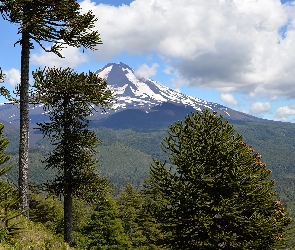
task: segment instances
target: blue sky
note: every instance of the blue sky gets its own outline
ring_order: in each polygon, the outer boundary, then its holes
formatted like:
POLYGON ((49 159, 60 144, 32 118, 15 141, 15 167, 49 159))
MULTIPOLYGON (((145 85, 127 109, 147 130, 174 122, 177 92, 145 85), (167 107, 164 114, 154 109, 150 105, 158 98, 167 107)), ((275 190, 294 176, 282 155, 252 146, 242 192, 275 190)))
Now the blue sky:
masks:
MULTIPOLYGON (((80 72, 90 70, 94 71, 110 62, 124 62, 136 70, 138 74, 155 80, 165 85, 189 95, 208 101, 219 103, 234 109, 267 119, 295 122, 295 1, 263 0, 201 0, 197 1, 187 0, 139 0, 103 1, 84 0, 80 2, 83 11, 92 10, 98 19, 96 28, 101 35, 104 44, 98 46, 96 51, 82 51, 77 49, 69 48, 63 51, 64 59, 60 59, 55 55, 43 52, 37 45, 31 52, 31 70, 46 66, 69 66, 80 72)), ((9 23, 0 17, 0 66, 6 75, 6 86, 11 90, 19 81, 20 59, 20 45, 13 46, 18 39, 17 26, 9 23)), ((1 97, 0 102, 6 101, 1 97)))

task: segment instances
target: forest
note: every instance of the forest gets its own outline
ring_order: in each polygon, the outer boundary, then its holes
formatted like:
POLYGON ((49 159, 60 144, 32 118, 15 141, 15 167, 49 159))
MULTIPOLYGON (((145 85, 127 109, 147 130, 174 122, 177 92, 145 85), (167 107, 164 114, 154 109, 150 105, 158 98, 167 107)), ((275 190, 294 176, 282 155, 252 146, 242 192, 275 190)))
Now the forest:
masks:
MULTIPOLYGON (((138 199, 143 202, 142 192, 145 178, 149 178, 151 165, 154 159, 168 162, 168 157, 162 149, 163 140, 168 134, 167 128, 156 128, 150 131, 141 128, 125 129, 114 129, 102 127, 91 128, 101 141, 95 157, 99 158, 97 170, 100 174, 107 177, 111 184, 110 191, 108 195, 112 200, 112 206, 119 211, 133 210, 128 216, 135 217, 137 213, 141 214, 139 201, 132 201, 132 199, 138 199), (134 197, 129 197, 127 208, 123 207, 122 197, 126 197, 126 190, 134 197), (137 207, 129 207, 134 205, 137 207)), ((286 205, 289 215, 294 218, 294 166, 292 154, 295 149, 293 140, 295 133, 295 127, 291 124, 282 124, 243 122, 230 122, 233 126, 235 131, 243 135, 243 140, 261 154, 263 160, 272 172, 270 178, 275 180, 275 189, 280 199, 286 205), (269 146, 276 145, 276 147, 269 146)), ((30 208, 31 220, 39 223, 38 227, 45 225, 42 237, 48 237, 48 245, 63 241, 55 239, 56 235, 62 236, 61 228, 63 217, 62 202, 57 198, 47 197, 45 192, 40 190, 41 184, 54 178, 56 171, 52 169, 45 170, 45 159, 54 148, 47 137, 36 142, 37 146, 30 148, 30 169, 29 176, 31 188, 30 208)), ((89 223, 94 208, 79 200, 75 200, 74 219, 74 234, 77 249, 83 249, 86 240, 81 233, 81 228, 89 223)), ((18 131, 8 131, 5 135, 10 142, 7 147, 6 153, 12 156, 7 165, 12 165, 16 166, 18 157, 18 131)), ((6 175, 10 183, 17 184, 17 168, 13 167, 6 175)), ((125 231, 123 215, 117 214, 116 219, 125 231)), ((143 245, 139 249, 155 249, 143 245)), ((38 225, 30 225, 32 231, 38 225)), ((41 244, 30 238, 33 244, 41 244)), ((290 239, 295 238, 291 230, 290 239)), ((136 222, 132 222, 137 227, 141 227, 136 222)), ((158 233, 157 229, 151 228, 145 230, 154 230, 158 233)), ((134 249, 130 247, 119 249, 134 249)), ((145 221, 148 226, 153 225, 145 221)), ((141 240, 146 237, 141 235, 141 240)), ((41 237, 40 241, 45 240, 41 237)))

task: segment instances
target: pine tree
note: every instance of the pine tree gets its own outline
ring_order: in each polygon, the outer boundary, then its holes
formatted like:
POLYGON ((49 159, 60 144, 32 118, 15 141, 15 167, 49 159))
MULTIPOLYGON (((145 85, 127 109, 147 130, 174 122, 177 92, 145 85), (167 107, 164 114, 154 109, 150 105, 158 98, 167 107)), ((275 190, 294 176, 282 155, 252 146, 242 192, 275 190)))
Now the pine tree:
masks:
POLYGON ((19 189, 22 207, 28 211, 29 204, 28 199, 29 190, 28 183, 28 167, 29 123, 29 64, 30 50, 34 48, 34 43, 39 45, 46 51, 54 53, 62 57, 60 50, 67 45, 77 47, 82 47, 92 49, 101 42, 98 32, 92 30, 96 20, 91 12, 84 14, 80 14, 80 6, 76 1, 72 0, 4 0, 0 2, 0 12, 5 20, 19 25, 18 34, 21 34, 21 38, 17 41, 21 46, 21 81, 19 89, 20 101, 20 132, 19 155, 19 189), (44 43, 52 45, 50 49, 45 49, 44 43))
POLYGON ((144 198, 140 192, 135 190, 133 186, 128 182, 124 189, 120 192, 118 196, 119 214, 125 232, 129 237, 132 243, 132 249, 149 250, 163 249, 154 245, 155 239, 162 238, 162 234, 158 227, 158 225, 155 221, 153 217, 149 214, 145 206, 144 198))
POLYGON ((164 139, 163 148, 174 168, 167 168, 165 163, 155 160, 150 172, 150 176, 145 185, 145 193, 149 201, 150 210, 167 234, 161 244, 171 249, 273 249, 274 244, 283 239, 285 230, 291 220, 286 214, 284 206, 276 197, 273 191, 274 183, 269 177, 271 171, 266 168, 266 164, 261 161, 261 155, 255 151, 242 140, 242 136, 235 133, 233 127, 227 122, 216 116, 216 112, 212 113, 207 110, 203 110, 186 116, 184 121, 179 121, 169 127, 168 136, 164 139))
POLYGON ((88 236, 89 242, 87 250, 101 249, 106 250, 124 250, 131 249, 131 243, 129 239, 127 234, 125 234, 121 221, 119 218, 119 211, 118 206, 114 198, 109 194, 99 200, 95 206, 94 212, 91 216, 90 223, 84 228, 83 233, 88 236))
POLYGON ((89 121, 87 117, 97 110, 94 109, 101 107, 103 108, 108 107, 112 99, 112 95, 111 91, 107 89, 107 83, 95 74, 91 72, 78 74, 69 68, 63 69, 52 69, 37 70, 33 72, 34 82, 34 86, 36 89, 36 98, 40 100, 44 105, 44 109, 51 121, 38 124, 43 134, 51 139, 52 144, 57 146, 46 160, 46 168, 54 168, 58 170, 58 175, 52 182, 47 184, 47 189, 58 196, 63 194, 64 200, 64 237, 66 242, 72 244, 72 198, 75 197, 91 202, 99 195, 107 182, 104 178, 100 178, 96 172, 96 168, 97 160, 93 158, 97 150, 95 150, 99 143, 98 139, 94 132, 88 129, 89 121))

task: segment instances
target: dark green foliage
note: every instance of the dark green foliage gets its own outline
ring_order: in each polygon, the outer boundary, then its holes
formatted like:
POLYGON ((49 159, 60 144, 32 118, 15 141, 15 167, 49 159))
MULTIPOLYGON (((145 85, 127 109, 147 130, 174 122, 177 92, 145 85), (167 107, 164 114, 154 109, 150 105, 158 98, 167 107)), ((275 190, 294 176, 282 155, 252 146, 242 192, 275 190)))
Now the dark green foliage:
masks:
POLYGON ((47 228, 53 232, 57 234, 62 234, 63 216, 63 207, 61 202, 56 197, 52 196, 48 196, 41 193, 38 189, 30 188, 31 191, 29 196, 30 200, 30 220, 35 222, 39 222, 43 224, 47 228))
POLYGON ((98 201, 96 205, 90 221, 88 225, 84 227, 83 234, 88 236, 88 245, 87 249, 121 250, 126 250, 131 249, 131 243, 129 239, 127 234, 125 234, 121 221, 119 218, 119 209, 114 198, 110 194, 103 197, 98 201))
POLYGON ((129 237, 132 243, 132 249, 149 250, 163 249, 153 244, 155 241, 163 236, 160 230, 159 231, 159 226, 154 219, 148 212, 145 206, 144 198, 140 192, 136 191, 132 185, 128 181, 126 187, 120 192, 118 196, 119 214, 125 232, 129 237))
MULTIPOLYGON (((80 14, 80 6, 75 0, 65 0, 61 1, 57 0, 13 0, 0 1, 0 12, 5 19, 12 23, 19 24, 19 34, 25 31, 29 33, 29 39, 32 40, 41 46, 45 51, 51 51, 61 56, 62 56, 59 51, 66 45, 78 47, 84 46, 82 47, 93 49, 97 44, 101 43, 98 32, 91 30, 94 26, 96 20, 90 11, 84 14, 80 14), (44 42, 54 43, 53 44, 50 50, 45 49, 43 45, 44 42)), ((21 44, 21 39, 16 42, 21 44)), ((33 44, 31 42, 31 48, 33 48, 33 44)))
POLYGON ((99 143, 98 139, 94 133, 88 129, 89 122, 87 118, 95 109, 92 105, 97 105, 101 107, 108 107, 111 100, 111 93, 107 88, 106 82, 91 72, 78 74, 70 69, 55 69, 40 70, 33 73, 35 84, 37 98, 44 104, 44 109, 50 118, 50 122, 38 124, 44 135, 50 137, 52 144, 57 146, 46 161, 46 169, 53 168, 58 169, 58 175, 52 184, 47 186, 57 195, 64 194, 68 184, 72 191, 72 195, 79 198, 92 200, 100 191, 95 183, 100 184, 102 180, 95 172, 97 160, 92 157, 95 155, 95 149, 99 143))
MULTIPOLYGON (((11 168, 2 167, 0 170, 0 242, 4 241, 11 237, 15 236, 21 229, 18 225, 14 223, 14 219, 22 214, 23 211, 17 210, 17 205, 19 200, 13 187, 5 180, 5 176, 11 168)), ((8 140, 3 137, 3 128, 4 128, 3 124, 0 124, 0 165, 4 164, 9 160, 10 156, 6 155, 4 152, 9 142, 8 140)))
POLYGON ((47 189, 58 196, 63 194, 64 200, 64 207, 65 239, 70 245, 72 242, 72 197, 83 199, 89 202, 93 202, 104 190, 108 183, 106 179, 99 176, 96 170, 97 159, 94 158, 99 141, 94 132, 88 129, 89 121, 87 118, 91 113, 96 111, 95 107, 107 108, 112 100, 112 94, 107 88, 107 83, 92 72, 79 74, 70 69, 52 69, 33 71, 33 76, 35 81, 34 86, 36 89, 36 99, 40 100, 44 105, 44 109, 50 118, 50 122, 38 124, 44 135, 49 137, 52 143, 56 147, 46 160, 46 169, 52 168, 58 171, 56 178, 51 183, 47 183, 47 189))
MULTIPOLYGON (((80 6, 75 0, 12 0, 5 0, 0 2, 0 12, 3 18, 12 23, 19 25, 18 34, 21 34, 21 38, 17 41, 21 46, 21 84, 16 88, 20 98, 19 102, 20 112, 20 132, 19 155, 19 173, 18 181, 20 201, 22 208, 28 211, 29 205, 28 199, 29 193, 28 182, 28 168, 29 158, 28 154, 29 146, 29 103, 31 100, 29 77, 29 66, 30 50, 34 48, 34 42, 42 47, 46 51, 50 51, 62 57, 60 50, 67 45, 94 49, 96 45, 101 43, 98 32, 93 30, 96 19, 90 11, 84 14, 80 13, 80 6), (44 43, 52 45, 50 49, 45 48, 44 43)), ((2 95, 6 91, 2 89, 2 95)), ((28 212, 25 216, 28 217, 28 212)))
POLYGON ((269 180, 270 170, 266 169, 266 164, 260 161, 261 155, 256 152, 242 140, 242 136, 235 133, 233 128, 227 121, 223 121, 213 113, 203 109, 203 113, 198 111, 185 117, 184 121, 179 121, 169 127, 169 136, 164 139, 163 149, 169 156, 169 160, 175 167, 176 172, 166 167, 165 163, 155 160, 151 170, 151 177, 146 181, 145 192, 149 200, 150 211, 162 225, 163 230, 168 233, 161 244, 173 249, 273 249, 274 245, 285 237, 285 231, 291 220, 286 214, 284 206, 273 194, 274 182, 269 180))
MULTIPOLYGON (((5 96, 7 98, 11 97, 9 91, 3 86, 1 86, 0 89, 0 95, 5 96)), ((2 72, 1 67, 0 68, 0 84, 4 82, 5 76, 2 72)))

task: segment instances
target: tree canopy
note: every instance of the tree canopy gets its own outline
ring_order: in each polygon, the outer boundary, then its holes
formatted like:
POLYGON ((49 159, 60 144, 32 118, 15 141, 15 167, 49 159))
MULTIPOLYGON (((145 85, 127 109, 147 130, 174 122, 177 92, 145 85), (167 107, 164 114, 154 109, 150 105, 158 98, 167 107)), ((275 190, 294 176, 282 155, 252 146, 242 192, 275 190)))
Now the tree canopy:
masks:
MULTIPOLYGON (((20 227, 13 222, 13 219, 21 215, 23 211, 15 209, 18 202, 18 198, 15 194, 14 188, 6 180, 5 176, 12 167, 5 167, 1 166, 0 171, 0 236, 0 241, 4 240, 4 241, 8 238, 12 238, 20 231, 20 227)), ((11 156, 5 154, 6 148, 9 142, 4 136, 4 125, 0 123, 0 165, 7 163, 11 156)))
POLYGON ((50 119, 50 122, 45 122, 38 124, 43 134, 51 139, 52 144, 56 146, 50 155, 46 160, 46 169, 53 168, 58 170, 58 174, 54 180, 47 184, 48 191, 52 192, 58 196, 63 194, 64 200, 64 233, 65 241, 72 244, 72 197, 76 197, 90 202, 96 199, 100 194, 108 183, 106 179, 99 176, 96 170, 97 159, 94 158, 99 141, 94 132, 88 129, 89 121, 87 117, 97 110, 96 109, 109 107, 112 100, 112 93, 107 87, 107 83, 101 78, 92 72, 79 74, 68 68, 64 69, 58 68, 33 71, 34 83, 34 87, 36 90, 36 98, 41 101, 44 110, 50 119))
MULTIPOLYGON (((32 40, 41 46, 46 51, 53 52, 62 57, 60 50, 66 45, 77 47, 83 47, 91 49, 95 49, 95 46, 101 42, 98 32, 99 31, 93 30, 96 19, 91 11, 84 14, 81 13, 80 5, 74 0, 65 0, 61 1, 57 0, 13 0, 15 1, 5 0, 0 2, 0 12, 5 20, 7 20, 12 23, 19 24, 18 33, 21 34, 27 31, 29 40, 32 40), (52 44, 49 50, 46 46, 47 43, 52 44)), ((22 44, 22 38, 15 42, 22 44)), ((30 48, 34 47, 32 42, 30 42, 30 48)))
POLYGON ((204 110, 187 115, 183 121, 179 121, 169 127, 168 131, 169 135, 164 139, 163 150, 168 154, 170 162, 175 166, 167 169, 165 162, 155 160, 150 170, 151 176, 145 183, 145 193, 149 201, 149 208, 166 233, 164 240, 158 243, 173 249, 273 249, 274 245, 284 239, 286 227, 290 224, 291 220, 287 215, 284 206, 276 197, 274 193, 274 182, 268 179, 271 171, 266 168, 266 164, 261 161, 261 155, 255 151, 243 141, 241 134, 236 134, 232 126, 214 113, 204 110))

